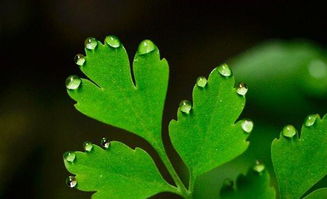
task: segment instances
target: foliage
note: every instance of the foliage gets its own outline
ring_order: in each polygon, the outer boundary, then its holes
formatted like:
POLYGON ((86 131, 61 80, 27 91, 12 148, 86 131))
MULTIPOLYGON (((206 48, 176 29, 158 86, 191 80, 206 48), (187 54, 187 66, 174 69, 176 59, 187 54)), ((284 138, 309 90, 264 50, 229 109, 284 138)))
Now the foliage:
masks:
POLYGON ((191 176, 195 178, 204 173, 211 170, 216 167, 233 159, 244 152, 248 146, 246 139, 252 129, 250 125, 248 130, 244 129, 247 124, 252 125, 252 121, 242 120, 235 123, 241 112, 244 106, 245 102, 244 96, 238 94, 236 88, 234 88, 234 78, 230 77, 225 77, 219 74, 219 68, 213 70, 209 76, 207 84, 204 88, 195 85, 193 91, 193 106, 192 111, 188 114, 179 111, 177 121, 174 120, 170 122, 169 129, 171 139, 174 146, 189 168, 191 176))
POLYGON ((78 183, 78 188, 85 191, 97 191, 92 198, 111 198, 115 199, 126 198, 144 198, 163 191, 174 192, 174 190, 171 186, 167 184, 160 174, 150 156, 146 152, 139 148, 133 150, 127 146, 119 142, 111 142, 111 145, 109 149, 103 149, 95 145, 91 145, 92 149, 86 152, 77 152, 74 162, 65 161, 65 165, 70 172, 76 174, 76 179, 78 183))
POLYGON ((272 144, 272 159, 279 186, 280 194, 282 198, 299 198, 327 174, 326 159, 327 161, 327 150, 324 149, 327 142, 327 118, 320 119, 318 115, 310 115, 302 127, 302 130, 300 135, 295 131, 296 134, 285 134, 286 129, 282 130, 282 135, 279 139, 275 139, 272 144))
MULTIPOLYGON (((124 129, 143 138, 151 144, 156 151, 172 177, 174 184, 170 184, 162 177, 150 155, 140 148, 132 149, 117 141, 109 142, 104 139, 102 143, 102 148, 90 143, 85 143, 85 152, 69 152, 64 154, 64 160, 67 170, 74 175, 69 177, 67 182, 69 186, 84 191, 95 192, 92 197, 97 199, 116 198, 123 198, 140 199, 147 198, 162 192, 171 192, 187 199, 194 198, 194 183, 202 175, 234 159, 246 151, 249 145, 248 137, 253 128, 253 121, 239 118, 245 104, 245 96, 247 92, 247 86, 243 83, 235 84, 233 73, 226 64, 221 65, 213 70, 208 78, 202 77, 198 78, 193 90, 193 102, 185 100, 181 102, 177 112, 177 120, 172 120, 169 125, 169 134, 174 147, 188 168, 189 174, 188 185, 184 184, 168 157, 161 135, 163 109, 168 83, 168 64, 165 59, 161 59, 158 48, 148 39, 141 42, 132 63, 133 74, 130 68, 128 54, 116 36, 107 36, 103 44, 93 38, 88 38, 85 43, 86 56, 79 54, 74 60, 88 79, 75 76, 68 77, 66 83, 68 93, 76 102, 75 107, 85 115, 110 125, 124 129)), ((272 143, 272 160, 278 181, 279 194, 281 198, 299 198, 305 195, 310 188, 326 175, 327 171, 324 167, 327 154, 323 148, 327 130, 327 122, 316 115, 310 115, 306 121, 299 139, 296 129, 292 126, 287 126, 283 129, 281 137, 272 143)), ((254 165, 254 170, 249 170, 246 175, 240 175, 236 181, 236 185, 224 187, 221 191, 221 198, 276 198, 275 190, 270 181, 270 175, 262 163, 254 165)), ((319 189, 305 197, 310 198, 318 198, 326 194, 325 189, 319 189)))
POLYGON ((235 187, 233 187, 233 183, 229 184, 232 186, 226 186, 222 188, 221 193, 221 198, 224 199, 238 199, 242 198, 261 199, 271 199, 275 198, 275 190, 270 185, 270 178, 268 172, 266 171, 259 172, 254 170, 250 170, 247 174, 248 175, 241 175, 237 178, 235 187))
POLYGON ((251 91, 247 97, 250 108, 254 107, 268 118, 272 118, 283 123, 285 119, 302 118, 313 110, 314 112, 322 110, 316 108, 314 103, 307 98, 320 98, 324 99, 327 95, 327 65, 326 52, 317 45, 309 41, 301 40, 291 40, 287 41, 271 40, 258 45, 250 49, 228 61, 234 70, 235 76, 238 81, 243 81, 247 83, 251 91))

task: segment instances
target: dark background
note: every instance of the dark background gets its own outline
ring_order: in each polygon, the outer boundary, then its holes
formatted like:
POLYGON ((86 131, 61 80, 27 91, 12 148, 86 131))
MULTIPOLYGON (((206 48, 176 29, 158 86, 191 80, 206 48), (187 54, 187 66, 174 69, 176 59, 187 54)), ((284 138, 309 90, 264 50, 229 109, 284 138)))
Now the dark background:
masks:
POLYGON ((181 99, 190 99, 192 87, 197 76, 208 74, 215 66, 264 40, 274 38, 304 38, 312 40, 324 47, 327 41, 327 13, 325 7, 314 3, 306 5, 283 1, 243 1, 231 0, 227 1, 191 0, 187 1, 131 0, 34 0, 1 0, 0 5, 0 82, 0 198, 88 198, 89 194, 69 189, 65 184, 65 179, 68 174, 64 167, 62 160, 63 152, 69 150, 80 150, 83 142, 87 140, 97 143, 103 135, 115 140, 122 140, 133 146, 138 145, 149 147, 144 141, 120 130, 90 119, 79 113, 73 107, 74 102, 67 96, 64 83, 66 77, 71 74, 81 74, 78 68, 73 62, 74 55, 82 51, 85 37, 92 36, 102 41, 106 35, 113 34, 119 37, 132 58, 140 40, 151 39, 157 44, 163 57, 167 58, 170 64, 170 83, 164 116, 164 127, 176 114, 176 109, 181 99))

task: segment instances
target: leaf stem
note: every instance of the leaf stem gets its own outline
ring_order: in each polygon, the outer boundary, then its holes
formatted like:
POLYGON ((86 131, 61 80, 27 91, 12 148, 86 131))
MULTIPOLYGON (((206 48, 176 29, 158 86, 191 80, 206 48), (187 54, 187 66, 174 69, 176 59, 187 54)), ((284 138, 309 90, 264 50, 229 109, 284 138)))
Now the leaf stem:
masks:
POLYGON ((167 154, 163 145, 164 144, 160 145, 162 146, 156 147, 156 149, 160 157, 167 169, 177 187, 177 191, 181 194, 177 194, 180 195, 186 199, 192 199, 191 192, 187 189, 177 173, 170 160, 167 154))

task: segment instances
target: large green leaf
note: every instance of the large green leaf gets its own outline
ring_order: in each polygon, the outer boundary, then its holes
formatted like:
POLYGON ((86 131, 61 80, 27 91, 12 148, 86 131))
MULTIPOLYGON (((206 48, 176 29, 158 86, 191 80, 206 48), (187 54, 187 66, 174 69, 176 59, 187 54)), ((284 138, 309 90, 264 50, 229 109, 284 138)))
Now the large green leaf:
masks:
POLYGON ((237 179, 236 183, 236 187, 224 187, 221 191, 221 197, 219 198, 226 199, 275 199, 276 195, 274 188, 270 186, 270 177, 268 172, 267 171, 263 171, 259 173, 254 171, 249 171, 246 176, 242 175, 240 175, 237 179))
POLYGON ((230 63, 234 70, 235 76, 237 80, 246 82, 251 89, 247 97, 248 101, 248 105, 255 107, 258 111, 263 112, 271 118, 273 113, 275 117, 280 118, 282 113, 282 118, 301 118, 315 107, 312 101, 308 101, 307 96, 315 98, 320 97, 326 98, 327 94, 327 67, 326 52, 322 50, 316 45, 310 42, 298 40, 290 41, 284 41, 274 40, 265 42, 250 49, 232 59, 230 63))
POLYGON ((248 146, 246 139, 249 134, 244 131, 241 126, 248 127, 246 124, 250 124, 250 132, 252 129, 252 122, 248 121, 242 121, 235 123, 244 107, 245 103, 245 97, 237 93, 234 87, 234 79, 226 65, 222 65, 211 72, 208 79, 207 85, 203 87, 196 85, 193 90, 193 107, 189 114, 183 112, 182 108, 179 108, 177 119, 170 122, 169 129, 171 139, 173 144, 177 151, 190 169, 191 174, 194 178, 234 158, 244 152, 248 146), (221 70, 224 75, 220 74, 221 70))
POLYGON ((272 144, 272 159, 276 176, 278 181, 281 198, 285 199, 292 198, 299 198, 327 174, 327 152, 326 148, 327 142, 327 121, 326 116, 321 120, 318 115, 309 115, 302 128, 301 135, 294 135, 294 130, 289 127, 284 129, 279 139, 275 139, 272 144))
POLYGON ((133 68, 135 84, 133 82, 130 70, 129 59, 125 49, 119 41, 115 40, 117 38, 109 36, 106 41, 116 41, 115 45, 110 45, 106 42, 103 44, 93 39, 88 39, 89 45, 93 44, 93 49, 86 49, 85 63, 80 63, 82 72, 91 80, 83 79, 78 89, 68 89, 68 93, 73 99, 77 101, 76 108, 86 115, 103 122, 129 131, 142 137, 154 145, 160 145, 161 141, 161 130, 162 116, 168 81, 168 65, 166 60, 160 58, 159 51, 155 45, 150 41, 146 40, 141 43, 133 61, 133 68))
POLYGON ((327 197, 327 188, 320 188, 322 189, 318 189, 314 191, 304 198, 305 199, 326 199, 327 197))
POLYGON ((155 164, 151 158, 146 152, 139 148, 134 150, 119 142, 112 142, 110 147, 107 149, 103 149, 95 145, 89 146, 88 152, 70 152, 71 157, 65 158, 65 165, 69 172, 76 175, 77 184, 76 186, 79 190, 91 192, 96 192, 92 198, 95 199, 120 199, 124 198, 133 199, 142 199, 147 198, 160 192, 176 192, 174 188, 165 181, 161 176, 155 164))

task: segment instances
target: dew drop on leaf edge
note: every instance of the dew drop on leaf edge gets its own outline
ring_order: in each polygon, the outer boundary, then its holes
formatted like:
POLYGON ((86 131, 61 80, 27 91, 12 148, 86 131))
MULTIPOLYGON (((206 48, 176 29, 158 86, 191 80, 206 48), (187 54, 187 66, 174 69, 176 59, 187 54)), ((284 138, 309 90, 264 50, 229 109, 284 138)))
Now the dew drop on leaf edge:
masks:
POLYGON ((260 173, 264 171, 265 169, 265 165, 259 161, 256 161, 256 163, 253 168, 254 171, 258 173, 260 173))
POLYGON ((146 40, 142 41, 139 45, 138 49, 138 53, 144 55, 142 54, 147 54, 155 50, 156 47, 155 47, 154 43, 150 40, 146 40))
POLYGON ((81 54, 77 54, 74 58, 74 62, 79 66, 83 66, 84 65, 86 60, 85 61, 85 56, 81 54))
POLYGON ((226 77, 230 77, 232 74, 232 72, 230 68, 227 64, 223 64, 217 68, 219 73, 220 73, 221 76, 226 77))
POLYGON ((202 77, 198 77, 196 81, 196 85, 201 88, 207 87, 206 86, 208 81, 207 80, 205 77, 201 76, 202 77))
POLYGON ((90 142, 84 142, 83 146, 84 144, 84 148, 85 152, 91 152, 93 149, 93 144, 90 142))
POLYGON ((72 76, 67 77, 65 84, 66 84, 66 88, 70 90, 75 90, 79 88, 81 84, 82 80, 81 82, 81 78, 75 75, 70 75, 72 76))
POLYGON ((107 36, 105 39, 105 43, 111 47, 113 48, 117 48, 120 47, 121 44, 119 39, 118 38, 118 37, 111 35, 107 36))
POLYGON ((243 120, 241 124, 241 127, 243 131, 247 133, 251 133, 253 129, 254 125, 254 123, 250 120, 243 120))
POLYGON ((98 43, 96 39, 92 37, 88 37, 85 41, 84 44, 86 49, 91 50, 93 50, 97 47, 98 43))
POLYGON ((318 114, 312 114, 308 116, 307 117, 304 124, 306 127, 310 127, 314 125, 316 122, 319 116, 318 114))
POLYGON ((108 149, 110 146, 110 142, 107 138, 103 137, 100 142, 101 146, 106 149, 108 149))
POLYGON ((77 181, 75 176, 68 176, 66 180, 66 183, 69 188, 75 188, 77 185, 77 181))
POLYGON ((179 105, 180 111, 186 114, 189 114, 192 108, 192 106, 191 102, 187 100, 182 100, 184 101, 181 101, 179 105))
POLYGON ((240 96, 245 96, 248 90, 248 88, 246 84, 242 82, 240 83, 239 83, 236 89, 237 94, 242 95, 240 96))
POLYGON ((289 138, 293 138, 297 133, 297 131, 294 126, 290 125, 288 125, 284 127, 282 131, 282 135, 285 137, 289 138))
POLYGON ((74 162, 76 158, 76 154, 73 152, 67 152, 65 153, 64 154, 64 159, 68 162, 73 163, 74 162))

